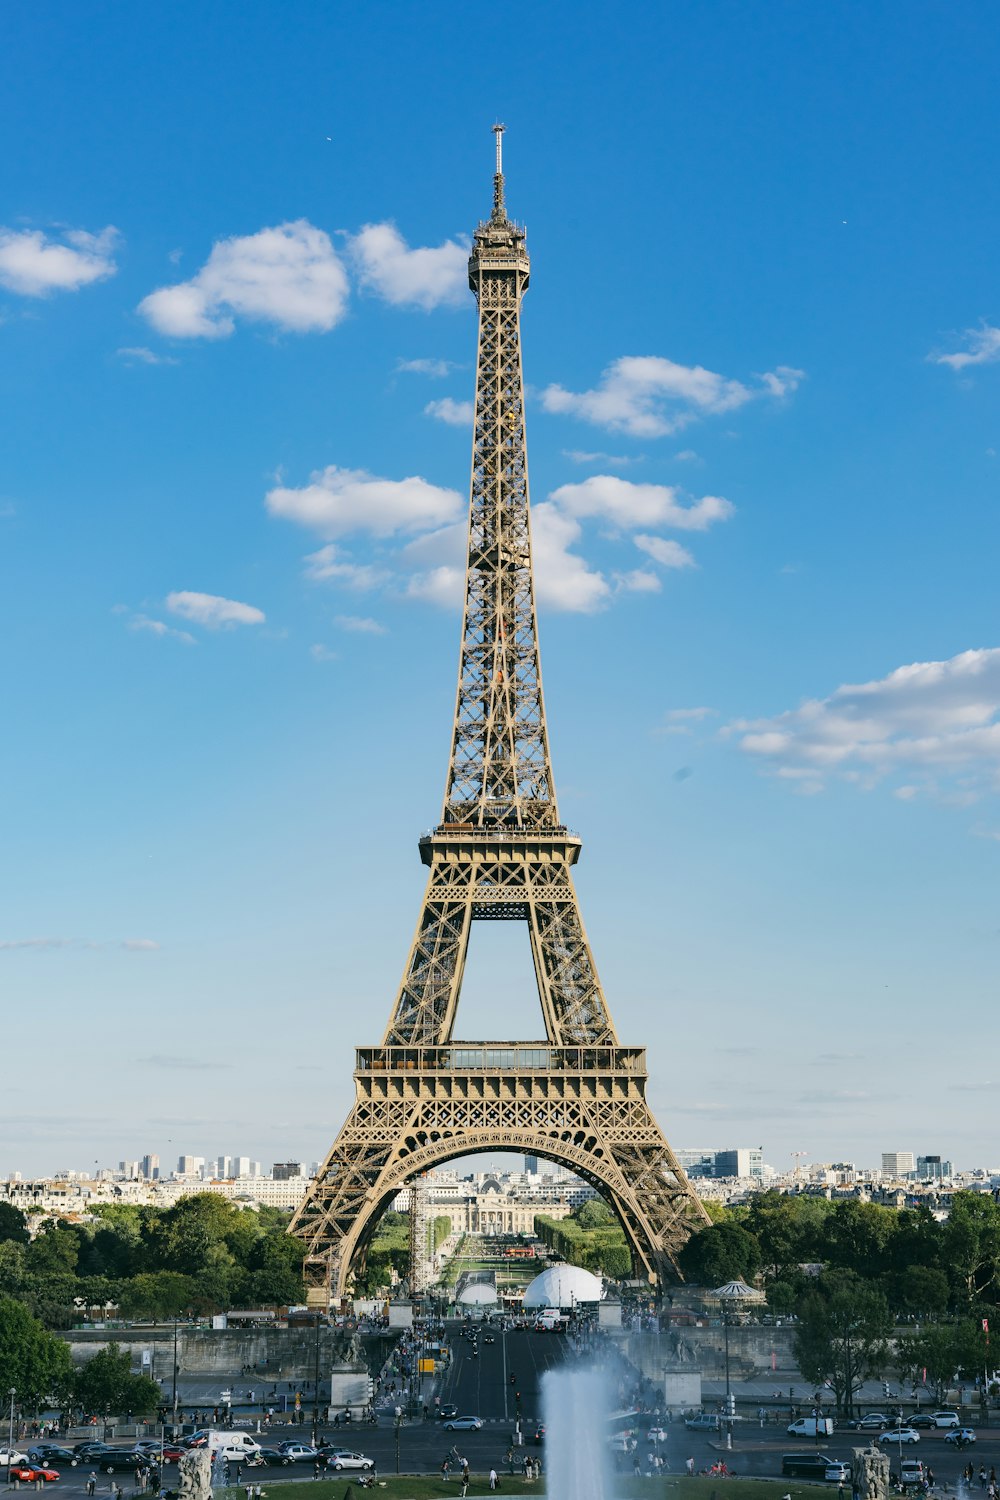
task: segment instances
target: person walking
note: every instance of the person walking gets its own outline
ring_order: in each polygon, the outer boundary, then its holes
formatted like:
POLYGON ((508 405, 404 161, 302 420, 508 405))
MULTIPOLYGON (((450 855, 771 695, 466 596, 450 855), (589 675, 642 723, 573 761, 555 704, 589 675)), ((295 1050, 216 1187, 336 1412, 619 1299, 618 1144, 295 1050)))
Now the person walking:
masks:
POLYGON ((468 1485, 470 1478, 470 1466, 467 1457, 463 1457, 461 1460, 462 1470, 462 1478, 466 1485, 468 1485))
POLYGON ((94 1497, 96 1489, 96 1473, 91 1470, 86 1485, 86 1493, 88 1497, 94 1497))
POLYGON ((695 1462, 693 1457, 688 1457, 685 1462, 685 1472, 690 1476, 694 1474, 695 1462))
POLYGON ((496 1469, 491 1467, 489 1474, 489 1487, 491 1491, 495 1491, 498 1487, 499 1482, 496 1469))

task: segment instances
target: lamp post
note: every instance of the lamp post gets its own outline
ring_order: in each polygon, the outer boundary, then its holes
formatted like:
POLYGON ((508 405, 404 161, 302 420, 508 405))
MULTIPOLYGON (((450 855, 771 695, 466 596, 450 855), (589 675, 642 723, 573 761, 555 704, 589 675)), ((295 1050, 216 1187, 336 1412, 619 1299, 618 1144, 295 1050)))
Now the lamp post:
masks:
POLYGON ((317 1447, 319 1432, 319 1379, 320 1357, 320 1316, 318 1308, 315 1313, 314 1371, 314 1401, 312 1431, 312 1447, 317 1447))
POLYGON ((177 1343, 178 1337, 178 1321, 176 1313, 173 1319, 173 1351, 172 1374, 172 1413, 173 1431, 172 1435, 175 1441, 177 1437, 178 1399, 177 1383, 178 1369, 177 1343))
POLYGON ((725 1364, 726 1386, 725 1409, 726 1435, 726 1450, 732 1450, 732 1411, 733 1401, 731 1389, 730 1368, 729 1323, 729 1311, 728 1302, 723 1301, 723 1311, 725 1346, 725 1364))
POLYGON ((14 1413, 16 1389, 12 1387, 9 1391, 10 1400, 9 1423, 8 1452, 7 1472, 8 1488, 11 1488, 11 1473, 13 1446, 14 1418, 14 1413))
POLYGON ((397 1476, 400 1472, 400 1430, 402 1425, 403 1415, 401 1406, 397 1405, 394 1412, 395 1467, 397 1476))

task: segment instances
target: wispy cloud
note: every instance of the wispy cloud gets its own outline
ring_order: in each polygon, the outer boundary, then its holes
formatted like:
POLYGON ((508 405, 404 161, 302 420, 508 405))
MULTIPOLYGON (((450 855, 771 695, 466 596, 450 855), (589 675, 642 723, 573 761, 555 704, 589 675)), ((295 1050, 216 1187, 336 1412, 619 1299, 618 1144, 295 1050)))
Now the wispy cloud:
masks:
POLYGON ((344 317, 349 294, 348 275, 327 234, 302 219, 259 230, 256 234, 217 241, 203 267, 189 280, 157 289, 142 300, 138 309, 160 333, 177 338, 226 338, 234 332, 237 319, 266 323, 285 331, 300 333, 329 331, 344 317))
POLYGON ((212 629, 227 629, 240 625, 254 625, 264 623, 266 617, 263 611, 251 605, 224 597, 190 591, 175 591, 168 595, 165 603, 168 610, 182 618, 212 629))
POLYGON ((474 405, 472 401, 457 401, 449 396, 429 402, 424 408, 424 414, 449 425, 467 427, 471 427, 474 417, 474 405))
POLYGON ((57 291, 72 291, 114 275, 118 268, 112 254, 119 239, 118 231, 111 225, 95 234, 76 229, 63 230, 57 239, 37 230, 14 230, 0 226, 0 285, 17 294, 34 297, 44 297, 57 291))
POLYGON ((611 431, 623 432, 631 436, 655 438, 679 431, 700 417, 732 411, 757 398, 780 398, 792 393, 804 377, 802 371, 785 366, 755 377, 753 385, 726 377, 700 366, 688 367, 659 356, 622 356, 605 369, 596 388, 576 393, 553 383, 540 395, 544 409, 550 413, 570 415, 611 431))
POLYGON ((428 310, 441 306, 465 305, 469 297, 467 268, 469 245, 466 239, 449 240, 436 247, 410 248, 393 222, 367 224, 349 240, 349 248, 361 285, 391 305, 410 306, 428 310))
POLYGON ((650 483, 636 483, 617 476, 595 475, 579 483, 563 485, 555 490, 550 498, 565 511, 578 516, 600 517, 626 527, 664 526, 672 529, 703 531, 717 523, 729 519, 735 512, 735 507, 725 498, 708 495, 689 503, 677 487, 650 483))
POLYGON ((929 356, 932 362, 947 365, 954 370, 959 371, 970 366, 992 363, 1000 360, 1000 328, 983 323, 977 328, 967 329, 961 336, 966 347, 955 352, 929 356))
MULTIPOLYGON (((130 630, 149 633, 160 638, 174 638, 187 645, 196 645, 195 639, 189 632, 175 628, 158 619, 150 617, 143 613, 131 613, 127 623, 130 630)), ((123 612, 125 607, 118 611, 123 612)))
POLYGON ((460 367, 456 362, 437 358, 417 358, 408 360, 402 359, 397 360, 396 368, 397 372, 424 375, 432 379, 444 378, 460 367))
POLYGON ((117 349, 116 354, 128 364, 162 365, 177 365, 181 362, 175 357, 156 353, 145 346, 128 346, 117 349))
POLYGON ((738 736, 740 747, 782 776, 811 790, 820 789, 832 775, 865 787, 899 771, 924 773, 932 787, 958 776, 962 803, 983 789, 1000 790, 1000 647, 965 651, 948 660, 913 663, 899 668, 879 680, 839 687, 830 695, 769 718, 735 721, 726 731, 738 736))
POLYGON ((334 623, 341 629, 349 632, 379 635, 384 635, 388 633, 386 626, 374 618, 349 615, 339 615, 335 617, 334 623))
POLYGON ((339 654, 322 643, 315 643, 310 648, 310 655, 315 662, 322 663, 329 663, 339 660, 339 654))
POLYGON ((575 464, 586 465, 600 463, 614 467, 625 466, 640 461, 640 457, 632 457, 621 455, 613 455, 598 451, 597 452, 575 449, 562 449, 563 456, 575 464))

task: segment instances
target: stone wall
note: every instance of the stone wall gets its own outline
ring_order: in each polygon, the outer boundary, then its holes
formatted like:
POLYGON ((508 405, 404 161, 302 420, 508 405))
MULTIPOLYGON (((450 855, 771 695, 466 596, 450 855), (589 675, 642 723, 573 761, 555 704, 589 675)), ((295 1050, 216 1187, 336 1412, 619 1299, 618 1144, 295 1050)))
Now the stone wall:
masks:
MULTIPOLYGON (((259 1382, 304 1378, 313 1370, 316 1358, 316 1335, 311 1328, 220 1329, 179 1326, 177 1340, 179 1374, 184 1375, 239 1377, 245 1365, 252 1368, 255 1376, 242 1378, 259 1382)), ((173 1325, 162 1327, 134 1327, 116 1330, 74 1330, 64 1335, 70 1347, 74 1364, 83 1364, 112 1340, 131 1353, 134 1368, 140 1368, 142 1350, 151 1349, 155 1377, 169 1377, 173 1353, 173 1325)), ((320 1328, 319 1357, 321 1371, 346 1358, 351 1337, 339 1329, 320 1328)), ((367 1339, 360 1340, 363 1351, 367 1339)), ((371 1357, 379 1358, 376 1348, 371 1357)))

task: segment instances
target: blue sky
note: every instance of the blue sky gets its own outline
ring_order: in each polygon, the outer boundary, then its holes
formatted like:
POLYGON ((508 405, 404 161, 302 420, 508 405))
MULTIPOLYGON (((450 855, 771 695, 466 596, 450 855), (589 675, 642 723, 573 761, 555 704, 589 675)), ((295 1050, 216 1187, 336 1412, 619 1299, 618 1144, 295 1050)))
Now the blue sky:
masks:
MULTIPOLYGON (((454 692, 461 523, 468 478, 476 310, 463 281, 468 234, 491 206, 492 121, 504 119, 509 209, 527 224, 533 275, 522 322, 546 695, 562 814, 586 839, 577 888, 621 1038, 648 1045, 653 1105, 675 1146, 758 1144, 780 1169, 793 1153, 876 1164, 882 1149, 938 1150, 967 1166, 997 1159, 984 1107, 996 1087, 1000 745, 1000 638, 996 585, 1000 362, 995 8, 985 5, 544 5, 510 15, 456 5, 68 4, 7 6, 0 59, 0 646, 4 686, 0 747, 0 982, 5 1016, 0 1173, 86 1166, 151 1151, 322 1157, 350 1104, 352 1047, 377 1041, 389 1013, 423 890, 415 838, 438 818, 454 692)), ((525 932, 476 928, 459 1032, 539 1034, 525 932)))

